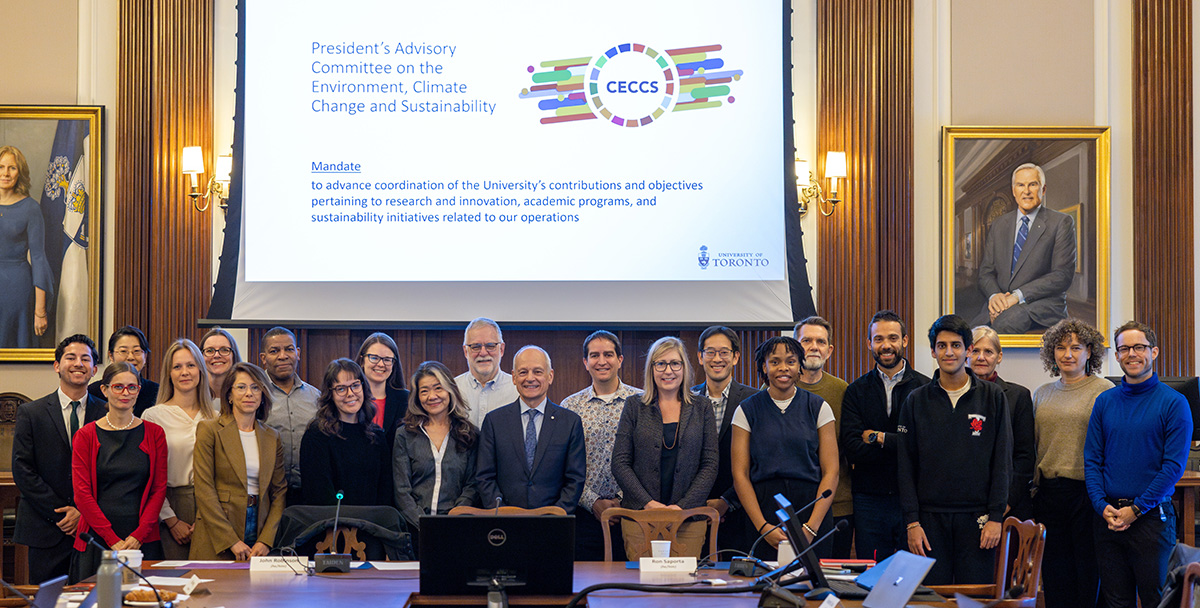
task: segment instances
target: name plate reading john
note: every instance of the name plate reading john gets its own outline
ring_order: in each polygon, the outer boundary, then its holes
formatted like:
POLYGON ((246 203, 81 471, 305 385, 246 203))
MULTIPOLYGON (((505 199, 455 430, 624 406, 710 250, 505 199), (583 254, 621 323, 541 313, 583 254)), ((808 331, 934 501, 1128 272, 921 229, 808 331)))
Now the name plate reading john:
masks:
POLYGON ((250 572, 282 572, 294 574, 304 574, 308 564, 308 558, 305 556, 253 556, 250 560, 250 572))

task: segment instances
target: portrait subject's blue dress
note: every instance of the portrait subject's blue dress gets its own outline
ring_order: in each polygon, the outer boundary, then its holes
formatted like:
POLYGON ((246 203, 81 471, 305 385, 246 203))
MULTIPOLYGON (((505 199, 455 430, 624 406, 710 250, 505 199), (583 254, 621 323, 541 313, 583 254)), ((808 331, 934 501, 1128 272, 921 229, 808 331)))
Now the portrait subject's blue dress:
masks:
POLYGON ((53 277, 44 249, 45 233, 40 205, 31 198, 26 197, 11 205, 0 206, 0 348, 32 348, 38 345, 34 330, 34 286, 45 290, 47 310, 51 306, 53 291, 53 277))

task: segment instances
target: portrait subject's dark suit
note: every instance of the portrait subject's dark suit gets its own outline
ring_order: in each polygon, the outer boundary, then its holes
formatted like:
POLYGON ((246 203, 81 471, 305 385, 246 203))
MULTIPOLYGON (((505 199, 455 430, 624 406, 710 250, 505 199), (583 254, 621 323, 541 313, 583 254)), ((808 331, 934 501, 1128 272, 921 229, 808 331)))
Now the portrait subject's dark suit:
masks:
POLYGON ((979 277, 979 287, 985 298, 985 304, 973 324, 989 324, 1000 333, 1023 333, 1036 326, 1048 327, 1067 317, 1065 294, 1071 284, 1075 270, 1077 251, 1074 222, 1070 216, 1047 208, 1043 203, 1032 223, 1015 267, 1012 262, 1019 210, 1014 210, 1001 216, 989 225, 979 277), (1007 309, 990 322, 986 300, 993 294, 1013 292, 1020 289, 1026 302, 1007 309))
POLYGON ((573 412, 547 401, 535 453, 532 470, 527 468, 520 400, 486 414, 480 433, 477 470, 478 490, 484 508, 495 506, 497 497, 501 498, 501 505, 528 508, 559 506, 569 514, 573 513, 581 496, 586 476, 586 453, 581 418, 573 412))
MULTIPOLYGON (((12 453, 12 469, 14 481, 21 494, 13 541, 30 547, 30 575, 32 583, 40 583, 58 574, 67 574, 66 570, 59 571, 61 557, 69 558, 72 552, 71 541, 56 525, 64 517, 54 509, 75 505, 72 481, 72 452, 58 390, 45 397, 19 406, 17 410, 12 453)), ((105 415, 107 410, 105 402, 89 395, 84 398, 80 427, 105 415)))

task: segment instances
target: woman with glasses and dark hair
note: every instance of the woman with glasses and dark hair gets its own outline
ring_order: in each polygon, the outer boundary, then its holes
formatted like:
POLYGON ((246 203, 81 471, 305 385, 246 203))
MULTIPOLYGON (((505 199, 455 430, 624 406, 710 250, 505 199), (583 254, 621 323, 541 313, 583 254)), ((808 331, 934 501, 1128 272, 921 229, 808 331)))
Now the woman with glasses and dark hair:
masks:
MULTIPOLYGON (((803 347, 792 337, 773 337, 764 342, 755 352, 755 365, 767 388, 744 400, 735 412, 733 422, 731 456, 735 489, 756 535, 765 533, 771 548, 787 537, 782 529, 770 530, 778 521, 774 514, 777 508, 773 496, 782 493, 795 507, 806 505, 828 490, 831 496, 836 491, 839 469, 837 442, 832 409, 823 399, 796 386, 804 353, 803 347)), ((815 536, 832 529, 831 500, 820 500, 812 508, 797 534, 802 533, 811 542, 815 536)), ((818 557, 828 557, 832 545, 824 544, 813 548, 818 557)))
MULTIPOLYGON (((718 438, 714 410, 708 398, 690 393, 692 371, 684 344, 676 337, 663 337, 651 345, 646 358, 644 395, 631 395, 627 400, 618 424, 612 452, 612 472, 622 491, 622 506, 631 509, 687 509, 705 506, 718 470, 718 438)), ((706 525, 698 520, 684 523, 677 532, 672 548, 672 555, 701 557, 706 525)), ((629 521, 622 521, 622 533, 629 559, 637 559, 635 552, 643 543, 641 528, 629 521)))
POLYGON ((210 394, 214 400, 219 399, 226 379, 233 367, 242 361, 237 345, 231 334, 222 328, 214 327, 203 336, 199 345, 208 374, 210 394))
POLYGON ((254 556, 265 556, 273 545, 285 504, 286 483, 282 444, 278 432, 264 425, 272 404, 266 374, 255 365, 240 362, 233 365, 220 392, 220 417, 198 424, 195 454, 195 487, 197 515, 190 552, 190 560, 236 559, 243 562, 254 556))
POLYGON ((459 505, 474 506, 478 500, 475 474, 479 432, 469 420, 466 405, 448 368, 436 361, 426 361, 419 366, 412 376, 413 391, 401 428, 396 431, 393 453, 395 500, 413 538, 413 547, 418 547, 419 518, 423 515, 445 514, 459 505))
POLYGON ((410 394, 405 385, 403 366, 399 358, 399 350, 394 340, 385 333, 379 332, 370 335, 362 344, 355 359, 356 363, 362 368, 369 387, 375 409, 374 423, 384 429, 387 442, 390 445, 400 422, 409 406, 410 394))
POLYGON ((393 504, 393 490, 390 449, 386 443, 383 429, 374 423, 375 411, 371 393, 362 368, 351 359, 339 358, 330 363, 324 375, 316 414, 303 435, 300 451, 300 468, 303 505, 333 505, 337 503, 337 492, 343 492, 342 505, 375 506, 393 504))
POLYGON ((72 474, 75 504, 80 513, 74 548, 81 552, 72 562, 71 581, 78 581, 94 575, 100 564, 101 552, 81 538, 88 531, 111 550, 141 550, 145 559, 163 559, 158 519, 167 488, 167 444, 162 428, 151 422, 140 420, 133 412, 139 391, 139 372, 130 362, 116 362, 106 367, 101 380, 102 392, 108 400, 108 411, 105 416, 82 427, 73 438, 72 474))

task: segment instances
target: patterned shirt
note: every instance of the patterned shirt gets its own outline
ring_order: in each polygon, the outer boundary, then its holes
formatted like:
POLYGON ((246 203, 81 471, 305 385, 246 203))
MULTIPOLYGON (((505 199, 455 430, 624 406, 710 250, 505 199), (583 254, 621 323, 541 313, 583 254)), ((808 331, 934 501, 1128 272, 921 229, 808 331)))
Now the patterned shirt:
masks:
POLYGON ((621 383, 616 391, 606 402, 597 396, 592 385, 566 398, 561 405, 579 415, 582 420, 586 448, 587 474, 580 502, 581 507, 591 510, 597 499, 620 499, 620 489, 611 471, 611 458, 618 423, 626 401, 630 396, 643 394, 642 390, 621 383))

